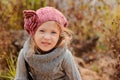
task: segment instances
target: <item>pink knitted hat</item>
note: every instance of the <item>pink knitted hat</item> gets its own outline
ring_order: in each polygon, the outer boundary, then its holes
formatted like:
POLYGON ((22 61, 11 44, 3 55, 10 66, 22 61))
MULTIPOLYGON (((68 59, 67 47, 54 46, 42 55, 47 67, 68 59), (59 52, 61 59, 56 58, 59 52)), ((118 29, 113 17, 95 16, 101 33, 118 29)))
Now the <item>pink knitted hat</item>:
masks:
POLYGON ((45 8, 41 8, 36 11, 32 10, 25 10, 23 11, 25 19, 24 17, 24 27, 27 32, 31 35, 33 35, 39 26, 43 24, 44 22, 51 21, 55 21, 61 25, 65 27, 68 25, 67 19, 65 17, 61 12, 56 9, 52 7, 43 7, 45 8))

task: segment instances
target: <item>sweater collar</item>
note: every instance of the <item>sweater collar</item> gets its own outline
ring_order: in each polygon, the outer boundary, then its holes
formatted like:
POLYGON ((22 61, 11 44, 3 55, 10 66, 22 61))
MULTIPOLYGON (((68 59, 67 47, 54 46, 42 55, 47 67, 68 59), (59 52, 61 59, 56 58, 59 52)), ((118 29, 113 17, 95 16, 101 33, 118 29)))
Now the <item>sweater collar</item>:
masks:
POLYGON ((62 55, 62 54, 64 54, 64 51, 66 50, 66 46, 60 47, 59 48, 55 48, 54 50, 51 51, 51 52, 48 52, 47 54, 42 54, 39 51, 37 51, 38 52, 38 54, 35 54, 36 51, 33 52, 30 52, 30 47, 29 44, 30 44, 30 39, 29 39, 25 42, 25 45, 24 45, 25 47, 23 48, 26 52, 25 52, 25 59, 28 59, 29 60, 29 59, 32 59, 32 60, 39 61, 39 62, 48 62, 54 60, 56 58, 62 55), (29 50, 29 51, 28 50, 29 50), (31 53, 32 53, 32 54, 31 53), (39 54, 39 55, 38 55, 39 54))

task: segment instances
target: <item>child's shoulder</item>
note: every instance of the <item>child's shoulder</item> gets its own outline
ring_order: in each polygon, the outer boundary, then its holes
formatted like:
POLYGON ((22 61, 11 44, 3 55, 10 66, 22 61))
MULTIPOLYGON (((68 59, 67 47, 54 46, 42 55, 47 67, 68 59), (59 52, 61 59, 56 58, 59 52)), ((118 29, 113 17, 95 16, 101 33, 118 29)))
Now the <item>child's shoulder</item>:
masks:
POLYGON ((72 52, 68 49, 66 49, 65 56, 68 57, 72 56, 72 52))
POLYGON ((25 42, 22 49, 19 51, 19 55, 25 55, 25 54, 29 49, 29 44, 30 38, 28 38, 25 42))

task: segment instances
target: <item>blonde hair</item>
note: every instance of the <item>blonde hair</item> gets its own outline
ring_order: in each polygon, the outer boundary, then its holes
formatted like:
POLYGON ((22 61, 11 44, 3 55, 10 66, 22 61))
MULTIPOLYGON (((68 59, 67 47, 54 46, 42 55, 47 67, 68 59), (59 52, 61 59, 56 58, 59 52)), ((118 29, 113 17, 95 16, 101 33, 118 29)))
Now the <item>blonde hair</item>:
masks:
POLYGON ((65 27, 64 27, 58 23, 55 24, 57 24, 59 28, 61 33, 60 32, 60 37, 57 44, 57 47, 61 47, 65 45, 65 44, 69 45, 71 40, 72 40, 72 38, 73 32, 67 28, 65 27))

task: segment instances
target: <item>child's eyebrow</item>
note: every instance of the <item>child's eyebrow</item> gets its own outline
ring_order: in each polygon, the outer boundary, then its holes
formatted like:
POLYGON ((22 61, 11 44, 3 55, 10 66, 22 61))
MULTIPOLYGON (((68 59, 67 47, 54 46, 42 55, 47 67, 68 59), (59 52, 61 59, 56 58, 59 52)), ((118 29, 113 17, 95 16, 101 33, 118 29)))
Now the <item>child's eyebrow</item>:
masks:
POLYGON ((55 30, 51 30, 51 31, 58 32, 58 31, 54 29, 55 30))
POLYGON ((45 31, 45 28, 41 28, 38 30, 43 30, 44 29, 45 31))

